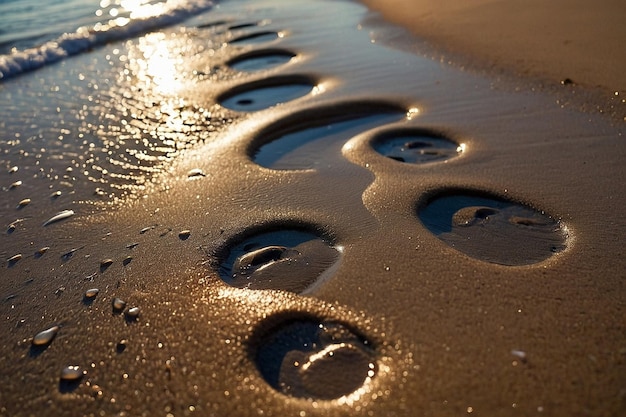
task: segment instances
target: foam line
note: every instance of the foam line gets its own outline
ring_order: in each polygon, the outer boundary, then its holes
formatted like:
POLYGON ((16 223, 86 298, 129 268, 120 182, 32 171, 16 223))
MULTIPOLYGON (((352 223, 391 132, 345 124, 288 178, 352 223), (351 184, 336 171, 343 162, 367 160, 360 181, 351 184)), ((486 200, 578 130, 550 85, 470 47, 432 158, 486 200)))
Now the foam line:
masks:
POLYGON ((23 73, 37 69, 65 58, 108 43, 130 38, 142 33, 176 24, 210 8, 214 3, 209 0, 169 0, 161 7, 155 8, 153 14, 142 18, 118 18, 103 24, 99 23, 91 27, 82 27, 71 33, 66 33, 54 40, 47 42, 40 46, 23 50, 0 56, 0 81, 23 73))

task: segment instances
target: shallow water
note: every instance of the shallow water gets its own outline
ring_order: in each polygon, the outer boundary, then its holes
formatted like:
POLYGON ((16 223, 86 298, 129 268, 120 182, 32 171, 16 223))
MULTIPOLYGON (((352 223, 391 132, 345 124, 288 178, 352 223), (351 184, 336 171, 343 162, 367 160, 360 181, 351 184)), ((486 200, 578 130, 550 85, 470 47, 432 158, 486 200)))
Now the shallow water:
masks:
POLYGON ((0 386, 0 414, 25 415, 47 411, 60 415, 90 414, 101 410, 108 414, 241 415, 458 415, 473 410, 502 415, 548 410, 569 415, 583 408, 617 410, 623 366, 619 361, 624 266, 619 243, 626 226, 618 216, 626 193, 605 191, 623 172, 621 130, 600 117, 562 108, 552 97, 457 70, 384 45, 393 30, 372 24, 363 8, 351 2, 321 1, 228 1, 181 24, 118 40, 0 83, 2 119, 0 216, 8 231, 0 236, 3 274, 0 286, 4 365, 0 386), (282 96, 255 112, 224 108, 219 101, 269 81, 307 80, 310 92, 297 98, 282 96), (443 217, 447 232, 495 226, 495 236, 504 231, 504 241, 457 234, 452 244, 431 229, 419 209, 443 196, 470 196, 443 217), (451 145, 452 156, 408 163, 376 145, 419 133, 451 145), (256 71, 241 71, 229 63, 256 50, 281 49, 296 54, 289 62, 256 71), (560 248, 539 259, 515 248, 535 245, 534 214, 539 224, 558 225, 560 248), (280 270, 262 278, 258 289, 227 285, 237 258, 244 269, 280 270), (257 155, 268 145, 276 145, 285 165, 263 162, 257 155), (33 339, 41 332, 59 326, 53 337, 32 353, 33 339), (277 34, 246 45, 230 41, 260 31, 277 34), (507 221, 487 222, 511 203, 516 226, 507 221), (44 222, 67 209, 75 214, 43 227, 44 222), (292 230, 306 232, 307 241, 283 239, 292 230), (258 235, 270 230, 278 239, 257 241, 258 235), (566 393, 558 389, 565 382, 577 387, 566 393), (492 261, 506 247, 505 262, 492 261), (297 285, 284 287, 281 276, 297 285))

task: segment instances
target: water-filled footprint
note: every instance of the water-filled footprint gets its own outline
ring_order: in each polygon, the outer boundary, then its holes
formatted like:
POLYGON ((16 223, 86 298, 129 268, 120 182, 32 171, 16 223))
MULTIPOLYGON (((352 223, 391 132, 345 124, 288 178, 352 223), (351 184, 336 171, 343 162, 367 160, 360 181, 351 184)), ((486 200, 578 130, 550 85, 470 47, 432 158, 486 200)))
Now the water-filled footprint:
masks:
POLYGON ((339 249, 317 235, 299 230, 288 229, 268 231, 251 236, 227 249, 228 252, 220 266, 220 275, 225 282, 234 287, 253 289, 277 289, 299 293, 303 292, 308 289, 323 276, 332 272, 333 268, 339 261, 341 253, 339 249))
POLYGON ((545 214, 523 205, 496 197, 474 194, 470 192, 461 192, 457 193, 445 193, 430 200, 418 209, 419 218, 428 229, 440 239, 456 249, 478 259, 504 265, 527 265, 543 261, 566 248, 567 233, 557 221, 545 214))
POLYGON ((278 169, 311 169, 332 159, 334 155, 339 155, 344 142, 353 136, 366 130, 388 123, 400 120, 406 116, 406 109, 398 105, 381 101, 366 103, 358 103, 350 102, 335 106, 307 110, 293 115, 286 120, 282 120, 261 131, 253 143, 249 152, 256 163, 267 168, 278 169))
POLYGON ((230 44, 239 45, 258 44, 275 40, 279 37, 279 33, 272 31, 262 31, 254 33, 240 36, 234 39, 229 42, 230 44))
POLYGON ((397 161, 416 164, 447 160, 457 156, 463 151, 463 145, 457 143, 436 132, 420 129, 403 129, 384 132, 374 137, 372 144, 375 150, 381 154, 397 161))
POLYGON ((218 103, 224 107, 238 111, 255 111, 271 107, 275 105, 291 101, 307 94, 311 92, 317 81, 310 77, 293 75, 295 76, 280 76, 267 78, 237 86, 221 94, 217 99, 218 103))
POLYGON ((227 65, 236 70, 249 72, 269 69, 288 63, 297 55, 292 52, 281 49, 264 49, 249 52, 236 57, 228 61, 227 65))
POLYGON ((319 400, 332 400, 351 394, 365 385, 376 374, 377 368, 375 352, 369 341, 344 324, 333 321, 325 321, 307 316, 296 317, 290 316, 268 329, 259 332, 252 340, 252 352, 258 368, 262 376, 273 388, 289 396, 319 400))

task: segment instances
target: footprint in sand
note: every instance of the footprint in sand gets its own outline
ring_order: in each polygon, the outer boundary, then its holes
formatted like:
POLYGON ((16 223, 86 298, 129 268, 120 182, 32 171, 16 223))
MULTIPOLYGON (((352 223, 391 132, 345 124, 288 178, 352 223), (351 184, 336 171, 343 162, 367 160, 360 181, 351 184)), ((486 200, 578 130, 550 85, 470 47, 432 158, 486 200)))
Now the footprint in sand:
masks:
POLYGON ((444 161, 455 157, 461 154, 464 148, 463 144, 459 144, 440 133, 428 129, 412 128, 400 128, 381 132, 374 136, 371 141, 371 146, 380 154, 400 162, 418 164, 433 162, 444 161))
POLYGON ((494 196, 470 191, 447 191, 429 199, 418 208, 418 216, 428 230, 450 246, 472 257, 485 261, 509 266, 534 264, 545 260, 565 249, 567 241, 567 231, 553 218, 528 206, 494 196))
POLYGON ((297 55, 290 51, 282 49, 263 49, 261 50, 254 50, 240 55, 227 61, 226 65, 236 70, 241 71, 249 72, 265 70, 280 66, 289 62, 297 55))
POLYGON ((296 170, 313 169, 334 159, 335 155, 339 155, 344 142, 356 134, 380 125, 401 120, 406 117, 406 108, 390 102, 373 101, 347 102, 331 106, 308 109, 295 113, 261 130, 252 141, 248 151, 255 163, 267 168, 286 170, 287 169, 296 170))
POLYGON ((286 227, 280 229, 276 227, 236 239, 222 250, 219 273, 224 282, 234 287, 251 289, 255 290, 272 289, 301 293, 311 289, 314 285, 332 273, 339 262, 341 257, 341 248, 334 245, 326 239, 307 231, 286 227))
POLYGON ((270 107, 297 99, 310 93, 318 82, 312 77, 301 75, 291 75, 289 76, 278 76, 266 78, 239 85, 228 90, 217 97, 218 103, 223 106, 232 110, 245 112, 265 109, 270 107))
POLYGON ((261 31, 250 34, 248 34, 237 37, 228 42, 232 45, 248 45, 259 44, 269 42, 277 39, 281 36, 278 32, 272 31, 261 31))
POLYGON ((286 395, 315 400, 332 400, 351 394, 368 383, 375 375, 377 370, 376 353, 370 341, 342 322, 323 320, 310 315, 296 313, 267 319, 273 322, 260 327, 252 337, 250 347, 257 367, 262 376, 273 388, 286 395))

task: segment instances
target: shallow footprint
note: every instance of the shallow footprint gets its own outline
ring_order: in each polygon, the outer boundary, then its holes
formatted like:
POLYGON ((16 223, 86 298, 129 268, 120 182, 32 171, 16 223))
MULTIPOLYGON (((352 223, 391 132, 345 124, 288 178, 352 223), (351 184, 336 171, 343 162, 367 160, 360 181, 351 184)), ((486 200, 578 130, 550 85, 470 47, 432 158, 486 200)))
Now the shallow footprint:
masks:
POLYGON ((305 95, 312 91, 316 83, 312 78, 304 76, 278 76, 252 82, 238 86, 220 95, 217 99, 218 103, 224 107, 238 111, 255 111, 267 108, 296 99, 305 95))
POLYGON ((234 39, 229 42, 231 44, 239 45, 258 44, 275 40, 279 37, 279 33, 272 31, 263 31, 245 35, 240 36, 234 39))
POLYGON ((303 231, 290 229, 270 231, 254 235, 230 247, 220 266, 220 275, 225 282, 234 287, 258 290, 263 289, 278 289, 298 293, 302 293, 308 289, 326 273, 330 273, 339 260, 341 254, 339 250, 317 235, 303 231))
POLYGON ((456 249, 478 259, 504 265, 527 265, 543 261, 566 248, 567 233, 554 219, 527 206, 495 197, 476 195, 468 192, 456 194, 444 194, 434 198, 418 209, 418 216, 427 228, 440 239, 456 249))
POLYGON ((339 155, 344 142, 353 136, 366 130, 388 123, 393 122, 406 117, 406 109, 394 104, 380 101, 381 102, 358 103, 350 102, 339 105, 308 110, 293 115, 286 120, 282 120, 260 132, 249 152, 257 164, 271 169, 311 169, 332 159, 333 155, 339 155))
POLYGON ((315 400, 332 400, 351 394, 363 386, 375 375, 377 368, 374 350, 368 340, 351 329, 347 325, 337 322, 319 320, 313 317, 302 316, 300 317, 287 317, 280 323, 264 331, 259 332, 253 340, 253 353, 256 364, 263 378, 274 388, 282 393, 290 396, 315 400))
POLYGON ((236 57, 228 61, 227 65, 236 70, 249 72, 269 69, 288 63, 297 55, 292 52, 280 49, 264 49, 249 52, 236 57))
POLYGON ((381 133, 373 139, 372 144, 375 150, 381 154, 397 161, 416 164, 448 160, 459 155, 463 151, 463 146, 444 136, 437 133, 426 130, 418 129, 404 129, 381 133))

